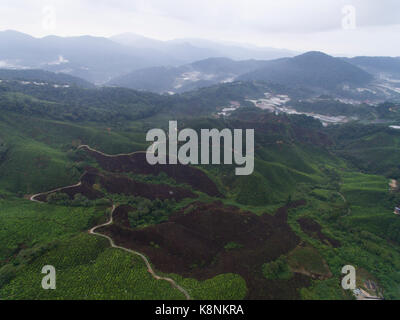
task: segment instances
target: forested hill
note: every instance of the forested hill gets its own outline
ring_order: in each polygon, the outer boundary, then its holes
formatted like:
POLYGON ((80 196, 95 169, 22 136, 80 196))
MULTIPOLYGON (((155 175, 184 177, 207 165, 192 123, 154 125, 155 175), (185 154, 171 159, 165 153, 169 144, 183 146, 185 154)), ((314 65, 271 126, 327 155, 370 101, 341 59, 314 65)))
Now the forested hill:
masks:
POLYGON ((369 83, 373 79, 372 75, 357 67, 338 58, 332 57, 321 52, 309 52, 302 55, 291 58, 285 58, 271 61, 262 68, 255 71, 250 72, 239 77, 240 80, 257 80, 270 81, 291 86, 296 86, 300 85, 321 88, 330 90, 334 89, 343 84, 349 84, 360 85, 369 83))
POLYGON ((56 73, 42 70, 38 69, 20 70, 6 69, 0 69, 0 80, 15 80, 27 82, 32 81, 40 83, 50 83, 58 85, 70 85, 79 86, 85 88, 95 88, 94 84, 91 83, 83 79, 76 77, 63 73, 56 73))
POLYGON ((131 89, 104 87, 92 89, 81 88, 77 86, 65 87, 56 87, 52 85, 39 85, 32 83, 26 84, 14 81, 0 83, 0 110, 6 110, 28 115, 34 115, 46 117, 53 119, 75 121, 121 121, 143 119, 151 116, 167 114, 175 117, 209 115, 216 111, 218 107, 228 106, 231 100, 238 100, 242 105, 246 105, 246 99, 259 97, 269 90, 278 91, 283 89, 279 86, 275 86, 254 82, 239 82, 223 84, 197 90, 179 95, 161 95, 153 93, 137 91, 131 89))

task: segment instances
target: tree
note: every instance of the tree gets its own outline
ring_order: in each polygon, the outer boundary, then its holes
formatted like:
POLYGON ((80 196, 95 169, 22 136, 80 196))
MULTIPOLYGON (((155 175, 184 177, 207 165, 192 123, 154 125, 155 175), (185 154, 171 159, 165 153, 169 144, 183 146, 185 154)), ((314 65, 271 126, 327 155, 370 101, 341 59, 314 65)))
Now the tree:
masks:
POLYGON ((47 196, 47 199, 46 199, 49 204, 60 205, 69 205, 71 201, 68 195, 64 193, 52 193, 47 196))

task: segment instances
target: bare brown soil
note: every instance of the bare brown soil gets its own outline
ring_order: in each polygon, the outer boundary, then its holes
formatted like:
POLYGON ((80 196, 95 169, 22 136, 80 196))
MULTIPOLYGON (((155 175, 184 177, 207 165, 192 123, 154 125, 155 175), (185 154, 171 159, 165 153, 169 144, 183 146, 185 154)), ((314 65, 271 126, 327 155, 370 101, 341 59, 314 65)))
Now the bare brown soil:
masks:
POLYGON ((301 218, 297 220, 303 232, 304 232, 311 237, 315 239, 319 240, 324 243, 330 245, 335 248, 337 248, 341 246, 341 242, 337 240, 329 237, 322 233, 322 228, 320 224, 313 220, 309 218, 305 217, 306 218, 301 218))
MULTIPOLYGON (((150 184, 136 181, 127 177, 114 174, 108 174, 99 172, 97 169, 91 168, 87 168, 87 172, 81 177, 81 184, 76 186, 60 189, 58 192, 67 194, 71 199, 77 194, 82 194, 90 200, 98 199, 104 197, 104 194, 93 187, 96 184, 102 187, 109 193, 116 194, 120 194, 143 197, 152 200, 158 199, 162 200, 169 199, 175 199, 176 201, 180 201, 185 198, 195 198, 198 196, 189 190, 164 184, 150 184)), ((46 202, 47 194, 43 194, 36 197, 38 201, 46 202)))
POLYGON ((176 201, 180 201, 185 198, 197 198, 196 194, 189 190, 184 188, 171 186, 164 184, 152 184, 136 181, 127 177, 115 174, 105 174, 97 172, 88 172, 87 177, 90 181, 94 180, 103 187, 110 193, 137 196, 143 197, 152 200, 158 199, 162 200, 169 199, 175 199, 176 201))
POLYGON ((86 173, 82 176, 81 181, 79 185, 62 188, 58 189, 57 191, 40 194, 36 196, 35 195, 35 200, 39 201, 40 202, 47 202, 47 196, 53 193, 64 193, 68 195, 72 200, 76 194, 81 194, 85 196, 87 198, 91 200, 99 199, 105 196, 104 195, 103 193, 94 189, 93 190, 92 184, 91 184, 86 181, 85 182, 86 173))
POLYGON ((151 175, 158 175, 163 172, 179 183, 187 184, 191 186, 195 189, 203 192, 211 196, 223 197, 214 182, 202 171, 194 167, 182 165, 149 165, 146 159, 146 153, 136 153, 128 155, 112 156, 108 156, 96 151, 83 147, 84 150, 94 157, 101 167, 104 170, 115 173, 128 172, 136 174, 151 175))
POLYGON ((296 248, 300 241, 299 237, 293 232, 287 223, 287 210, 292 207, 303 205, 305 202, 298 202, 279 209, 274 216, 266 214, 260 217, 250 212, 244 212, 235 207, 224 206, 221 202, 208 203, 192 203, 190 210, 186 208, 172 214, 167 222, 142 229, 130 229, 127 217, 130 207, 122 206, 116 209, 114 213, 114 224, 99 229, 100 232, 112 238, 118 245, 141 252, 148 256, 157 269, 166 273, 176 273, 183 276, 203 280, 225 273, 235 273, 240 275, 245 279, 248 289, 248 299, 299 299, 298 288, 310 285, 310 278, 297 272, 291 280, 266 280, 262 273, 262 264, 272 261, 296 248), (240 249, 225 249, 225 245, 232 242, 240 244, 240 249))

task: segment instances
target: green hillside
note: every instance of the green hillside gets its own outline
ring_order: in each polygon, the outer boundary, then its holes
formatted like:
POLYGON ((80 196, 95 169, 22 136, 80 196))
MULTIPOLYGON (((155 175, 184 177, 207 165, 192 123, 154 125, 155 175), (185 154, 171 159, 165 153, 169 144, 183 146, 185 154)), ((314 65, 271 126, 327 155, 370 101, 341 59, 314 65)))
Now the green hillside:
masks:
POLYGON ((101 231, 120 236, 116 242, 156 258, 151 263, 157 274, 171 277, 195 299, 289 298, 294 299, 352 299, 339 285, 342 265, 352 264, 374 276, 383 288, 386 299, 399 299, 400 223, 392 208, 400 201, 400 194, 388 191, 389 178, 399 179, 399 157, 400 133, 383 125, 351 124, 324 128, 319 121, 300 115, 277 115, 250 107, 240 109, 227 118, 215 118, 215 105, 261 91, 255 83, 248 83, 232 96, 238 83, 200 90, 175 97, 167 97, 124 89, 39 88, 0 84, 0 299, 184 299, 184 295, 164 281, 156 281, 147 271, 143 259, 111 247, 106 240, 87 233, 89 229, 106 221, 110 212, 110 201, 122 209, 113 226, 101 231), (255 172, 249 176, 235 176, 235 166, 194 166, 187 177, 166 171, 143 173, 140 161, 132 167, 129 156, 114 157, 107 167, 96 154, 77 148, 83 144, 110 155, 147 150, 146 133, 151 128, 167 128, 170 113, 175 115, 180 128, 255 129, 255 172), (41 267, 45 264, 57 265, 60 289, 55 292, 46 292, 40 289, 41 267), (76 184, 81 180, 86 188, 75 190, 64 190, 42 197, 48 203, 38 203, 27 200, 34 194, 76 184), (204 243, 192 236, 210 222, 210 218, 222 220, 208 227, 214 239, 204 243), (180 237, 199 250, 187 253, 184 246, 176 246, 180 237), (167 269, 177 261, 186 266, 171 272, 167 269), (220 267, 238 261, 236 270, 220 267), (206 186, 190 183, 192 175, 196 181, 206 181, 206 186), (167 223, 177 226, 175 232, 168 232, 167 223), (191 115, 189 101, 198 101, 191 115), (169 202, 168 196, 172 190, 176 201, 169 202), (261 224, 266 228, 261 234, 255 233, 261 224), (173 257, 165 263, 156 257, 173 257), (251 247, 253 241, 261 241, 257 248, 251 247), (138 216, 144 223, 135 223, 138 216))

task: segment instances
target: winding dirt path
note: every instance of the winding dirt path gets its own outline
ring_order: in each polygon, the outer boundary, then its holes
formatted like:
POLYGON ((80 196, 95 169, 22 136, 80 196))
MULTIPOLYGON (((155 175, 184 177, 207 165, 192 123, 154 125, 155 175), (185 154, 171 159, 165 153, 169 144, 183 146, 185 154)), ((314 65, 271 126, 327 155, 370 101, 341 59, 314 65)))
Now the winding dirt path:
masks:
POLYGON ((81 145, 76 149, 80 150, 85 148, 93 152, 95 152, 100 154, 106 157, 113 158, 119 157, 122 156, 128 156, 140 153, 146 153, 146 151, 138 151, 126 154, 120 154, 112 155, 106 154, 100 151, 94 149, 87 145, 81 145))
POLYGON ((34 199, 37 197, 43 195, 47 195, 51 193, 57 192, 62 190, 68 188, 78 187, 82 185, 82 183, 80 182, 74 185, 63 187, 58 188, 47 192, 41 193, 36 194, 30 197, 30 201, 36 202, 38 203, 42 203, 41 201, 34 199))
MULTIPOLYGON (((89 232, 89 234, 99 236, 107 239, 110 243, 112 248, 120 249, 124 251, 138 256, 142 258, 146 265, 148 271, 152 276, 155 279, 169 282, 172 286, 184 294, 186 300, 191 300, 191 298, 187 291, 182 287, 177 284, 173 279, 166 277, 162 277, 156 274, 153 269, 147 257, 140 253, 130 249, 118 246, 117 246, 112 238, 106 235, 96 232, 97 229, 113 224, 113 214, 117 206, 113 205, 111 210, 110 219, 107 223, 93 227, 89 232)), ((42 195, 47 195, 51 193, 57 192, 63 190, 61 189, 76 187, 80 186, 82 183, 80 182, 75 185, 65 187, 61 187, 47 192, 41 193, 36 194, 30 197, 30 201, 40 203, 44 203, 35 198, 42 195)), ((130 154, 108 155, 94 149, 86 145, 82 145, 77 148, 79 149, 86 148, 91 151, 100 153, 104 156, 109 157, 115 157, 134 154, 138 152, 135 152, 130 154)))
POLYGON ((99 233, 96 232, 97 229, 113 224, 113 214, 117 206, 113 205, 112 210, 110 215, 110 219, 107 223, 97 226, 96 226, 90 230, 89 231, 90 234, 99 236, 108 239, 111 245, 111 247, 123 250, 130 253, 134 254, 142 258, 144 261, 147 267, 148 272, 157 280, 163 280, 168 282, 175 288, 182 292, 185 296, 187 300, 191 300, 191 298, 187 291, 176 283, 173 279, 165 277, 161 277, 156 274, 152 268, 150 263, 146 256, 140 253, 130 249, 118 246, 114 243, 113 239, 106 235, 99 233))

